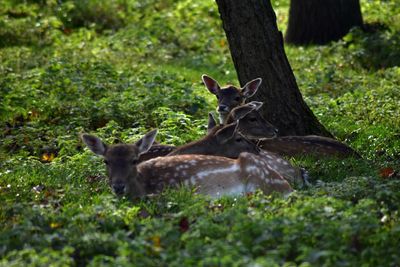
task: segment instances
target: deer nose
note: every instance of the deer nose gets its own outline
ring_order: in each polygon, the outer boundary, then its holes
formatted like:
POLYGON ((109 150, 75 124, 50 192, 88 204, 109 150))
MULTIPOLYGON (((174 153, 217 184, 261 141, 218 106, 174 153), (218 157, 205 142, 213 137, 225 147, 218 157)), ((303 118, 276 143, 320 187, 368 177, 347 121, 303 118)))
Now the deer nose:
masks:
POLYGON ((114 189, 112 190, 116 193, 114 194, 121 195, 125 193, 125 185, 123 184, 113 184, 112 188, 114 189))
POLYGON ((229 112, 229 110, 228 106, 224 105, 219 105, 218 108, 218 112, 229 112))

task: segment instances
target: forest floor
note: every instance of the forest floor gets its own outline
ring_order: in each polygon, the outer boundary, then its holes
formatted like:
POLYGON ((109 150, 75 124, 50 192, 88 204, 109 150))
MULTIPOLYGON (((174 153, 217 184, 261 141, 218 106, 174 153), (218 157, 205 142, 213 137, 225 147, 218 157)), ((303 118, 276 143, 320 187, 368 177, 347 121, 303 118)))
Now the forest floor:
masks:
MULTIPOLYGON (((166 0, 64 1, 43 0, 27 1, 4 0, 0 5, 0 266, 193 266, 400 266, 400 1, 361 0, 364 19, 369 31, 354 29, 340 41, 323 46, 294 47, 286 45, 286 52, 304 99, 318 118, 333 135, 358 151, 364 159, 344 159, 301 157, 288 159, 295 165, 306 168, 310 174, 311 187, 298 190, 288 198, 258 194, 234 198, 211 199, 195 194, 189 189, 168 190, 158 196, 137 201, 116 198, 107 185, 103 161, 84 147, 78 133, 90 132, 111 143, 118 141, 134 142, 150 129, 159 128, 158 142, 177 145, 200 138, 206 131, 207 112, 215 110, 216 100, 204 87, 200 77, 205 72, 222 83, 238 84, 215 1, 166 0)), ((273 0, 280 30, 285 31, 288 13, 288 0, 273 0)))

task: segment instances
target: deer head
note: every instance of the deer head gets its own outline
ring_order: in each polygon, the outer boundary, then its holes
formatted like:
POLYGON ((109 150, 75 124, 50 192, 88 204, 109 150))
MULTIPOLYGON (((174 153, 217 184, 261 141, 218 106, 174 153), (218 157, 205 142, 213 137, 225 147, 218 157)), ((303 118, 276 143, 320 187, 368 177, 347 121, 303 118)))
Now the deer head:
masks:
POLYGON ((95 136, 87 134, 82 134, 81 137, 83 141, 93 153, 103 157, 106 165, 107 173, 110 186, 117 195, 122 195, 128 192, 138 195, 143 194, 144 190, 143 185, 136 179, 137 175, 137 171, 136 167, 139 162, 139 157, 150 149, 155 139, 158 130, 154 130, 149 132, 134 144, 126 144, 106 145, 102 140, 95 136))
MULTIPOLYGON (((277 128, 268 122, 259 114, 258 109, 262 106, 262 102, 253 101, 246 104, 233 108, 229 114, 227 118, 226 123, 232 123, 239 120, 239 132, 243 134, 247 138, 260 140, 268 138, 273 138, 277 136, 278 130, 277 128)), ((212 115, 209 113, 208 131, 210 132, 212 128, 216 126, 217 124, 212 115)))
POLYGON ((229 113, 233 108, 244 104, 246 100, 255 94, 263 79, 259 78, 255 79, 247 83, 242 88, 238 88, 232 85, 229 85, 221 88, 217 81, 210 77, 204 74, 202 77, 203 82, 207 88, 212 94, 216 95, 218 103, 217 111, 220 117, 220 123, 224 124, 227 117, 229 113))
POLYGON ((241 152, 259 153, 258 147, 253 143, 243 136, 238 130, 239 123, 235 122, 230 124, 221 126, 217 126, 212 129, 205 137, 201 139, 187 144, 179 147, 168 155, 198 154, 209 155, 213 155, 226 157, 231 158, 237 158, 241 152))

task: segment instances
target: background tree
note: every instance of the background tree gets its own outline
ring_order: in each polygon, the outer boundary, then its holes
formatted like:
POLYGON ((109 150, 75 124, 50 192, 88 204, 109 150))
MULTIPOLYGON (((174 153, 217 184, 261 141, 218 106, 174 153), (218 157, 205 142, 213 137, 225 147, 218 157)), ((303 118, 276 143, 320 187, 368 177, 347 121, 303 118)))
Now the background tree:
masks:
POLYGON ((359 0, 291 0, 290 5, 288 26, 285 37, 285 41, 288 43, 297 44, 323 44, 340 39, 342 37, 347 34, 352 27, 358 26, 362 27, 363 23, 359 0))
POLYGON ((298 87, 293 73, 284 51, 282 33, 278 31, 275 14, 269 0, 216 0, 230 48, 231 54, 238 76, 241 85, 257 77, 261 77, 263 81, 257 93, 250 99, 265 102, 260 113, 279 129, 281 135, 304 135, 313 134, 327 136, 332 136, 318 121, 303 99, 298 87))

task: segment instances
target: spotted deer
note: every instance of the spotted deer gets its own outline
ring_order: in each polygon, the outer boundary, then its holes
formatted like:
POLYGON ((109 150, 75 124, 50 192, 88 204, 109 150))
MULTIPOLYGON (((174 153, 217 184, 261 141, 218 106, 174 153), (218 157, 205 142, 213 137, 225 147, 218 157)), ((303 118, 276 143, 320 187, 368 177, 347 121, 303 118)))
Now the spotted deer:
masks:
MULTIPOLYGON (((196 154, 220 156, 236 159, 243 152, 249 152, 260 156, 275 172, 279 173, 292 184, 300 185, 301 186, 308 182, 304 180, 304 176, 299 168, 292 166, 290 162, 275 154, 267 151, 261 151, 257 145, 246 138, 239 131, 241 124, 246 117, 243 117, 244 112, 238 112, 231 116, 236 116, 237 122, 226 125, 218 125, 210 129, 215 122, 212 115, 209 115, 209 133, 203 138, 179 147, 172 151, 168 156, 190 154, 196 154)), ((248 111, 257 107, 255 104, 251 105, 249 104, 236 109, 245 109, 248 111)), ((272 127, 271 134, 274 132, 272 127)))
POLYGON ((219 114, 220 123, 223 124, 225 123, 229 113, 232 109, 236 107, 244 104, 246 100, 255 94, 263 79, 258 78, 248 82, 244 87, 240 88, 230 85, 221 88, 217 81, 209 76, 202 74, 202 80, 209 92, 215 95, 218 101, 217 111, 219 114))
MULTIPOLYGON (((312 155, 317 156, 333 156, 342 158, 347 157, 354 157, 359 158, 361 157, 355 150, 343 143, 331 138, 312 135, 306 136, 291 136, 277 137, 272 139, 262 140, 259 144, 262 149, 277 153, 282 156, 312 155)), ((217 81, 207 75, 203 75, 202 80, 210 92, 217 96, 218 104, 217 111, 219 111, 221 123, 229 123, 233 120, 226 115, 225 110, 232 110, 242 105, 250 97, 255 94, 261 82, 261 78, 256 79, 248 83, 242 88, 238 88, 229 85, 225 87, 221 88, 217 81)), ((261 128, 257 131, 256 127, 242 123, 241 132, 250 139, 263 139, 263 132, 268 139, 269 133, 265 132, 261 128), (257 132, 256 136, 251 133, 257 132)), ((257 116, 262 118, 258 111, 253 111, 251 116, 257 116)))
POLYGON ((82 139, 92 152, 103 157, 106 165, 109 182, 114 192, 118 195, 127 195, 131 197, 141 197, 146 195, 159 193, 167 187, 189 186, 195 188, 196 192, 214 197, 219 197, 223 195, 237 195, 249 193, 259 189, 266 194, 274 192, 280 192, 286 194, 292 192, 292 187, 279 173, 269 168, 265 161, 257 155, 245 152, 240 154, 237 160, 219 156, 199 155, 182 155, 161 157, 138 163, 139 156, 146 152, 153 144, 157 131, 153 129, 134 144, 125 144, 107 145, 93 135, 83 134, 82 139))

